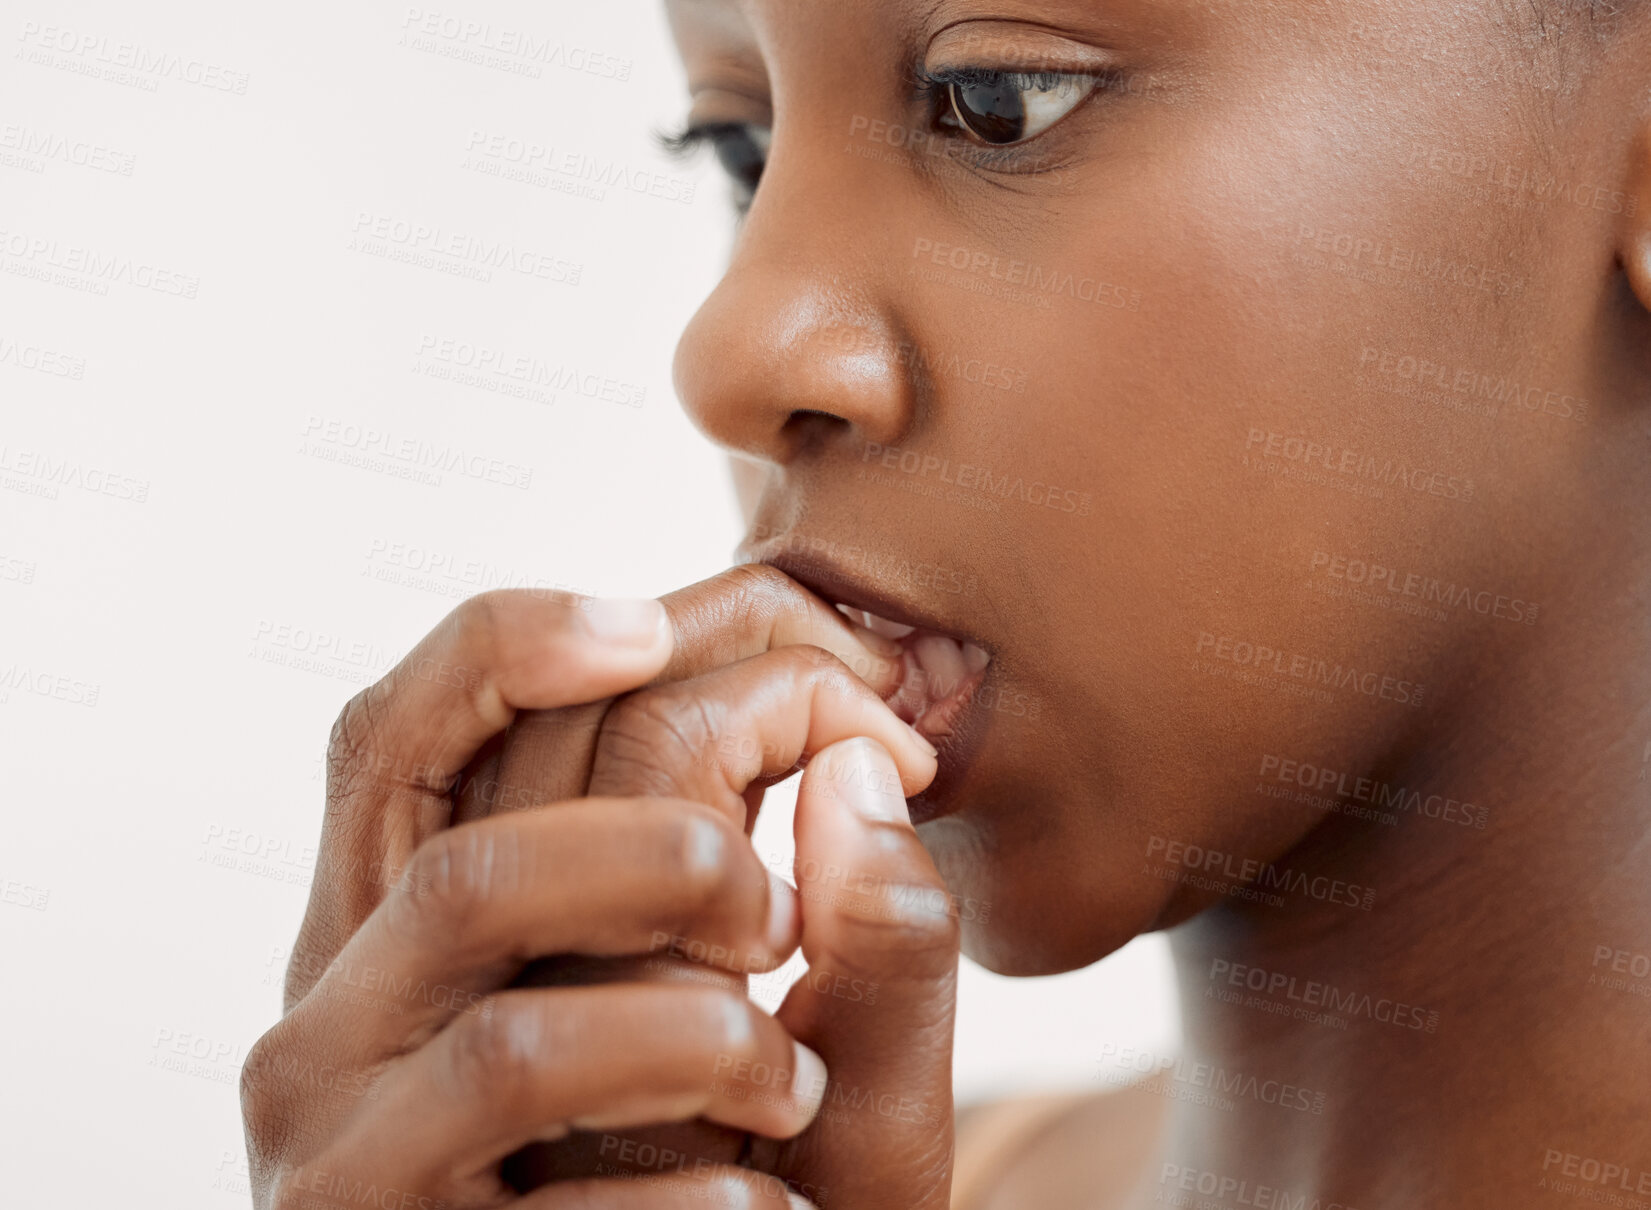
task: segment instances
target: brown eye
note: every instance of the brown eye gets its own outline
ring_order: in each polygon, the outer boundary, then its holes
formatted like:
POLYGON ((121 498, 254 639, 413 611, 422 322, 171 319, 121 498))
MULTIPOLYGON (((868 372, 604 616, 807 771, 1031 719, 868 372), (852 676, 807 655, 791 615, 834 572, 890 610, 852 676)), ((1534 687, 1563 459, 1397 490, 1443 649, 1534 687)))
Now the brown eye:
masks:
POLYGON ((702 146, 710 145, 721 167, 734 186, 734 198, 737 208, 743 213, 751 204, 766 164, 772 137, 769 127, 750 123, 725 122, 696 125, 679 134, 662 136, 662 144, 670 154, 686 157, 702 146))
POLYGON ((957 124, 977 140, 991 145, 1005 145, 1025 141, 1045 131, 1070 113, 1096 86, 1096 77, 1062 73, 1017 73, 970 69, 947 73, 945 80, 952 113, 957 124))

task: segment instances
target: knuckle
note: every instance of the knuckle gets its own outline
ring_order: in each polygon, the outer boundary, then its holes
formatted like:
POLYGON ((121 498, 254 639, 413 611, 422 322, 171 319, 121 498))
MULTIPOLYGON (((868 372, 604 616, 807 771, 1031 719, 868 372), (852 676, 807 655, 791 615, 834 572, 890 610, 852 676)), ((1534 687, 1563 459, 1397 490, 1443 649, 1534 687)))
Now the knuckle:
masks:
POLYGON ((727 899, 739 878, 738 844, 728 823, 713 813, 680 808, 659 811, 657 851, 663 868, 673 871, 678 881, 685 915, 696 916, 727 899))
POLYGON ((438 1065, 438 1078, 445 1086, 443 1092, 472 1101, 483 1097, 509 1114, 519 1108, 527 1085, 524 1073, 539 1072, 546 1047, 547 1024, 538 998, 515 996, 497 998, 492 1013, 465 1017, 443 1033, 447 1040, 443 1063, 438 1065))
POLYGON ((807 615, 809 602, 800 586, 782 571, 764 564, 745 564, 727 571, 729 593, 740 620, 746 624, 761 623, 790 614, 807 615))
POLYGON ((760 1030, 757 1015, 760 1011, 741 990, 705 987, 690 989, 682 1013, 685 1035, 699 1040, 700 1047, 708 1053, 739 1058, 756 1056, 759 1051, 760 1030))
POLYGON ((701 696, 672 685, 633 693, 620 698, 605 715, 598 740, 598 758, 613 768, 624 769, 642 792, 667 796, 704 757, 714 742, 717 727, 711 709, 701 696))
POLYGON ((280 1078, 281 1072, 292 1065, 289 1054, 291 1046, 283 1023, 278 1023, 254 1042, 242 1067, 239 1078, 239 1096, 252 1161, 255 1165, 286 1153, 295 1128, 294 1116, 290 1111, 289 1087, 280 1078))
POLYGON ((809 644, 803 644, 777 649, 772 655, 790 665, 794 676, 802 683, 824 685, 856 693, 870 694, 870 690, 837 655, 823 648, 809 644))
POLYGON ((919 895, 898 903, 880 895, 841 906, 838 919, 845 933, 840 953, 849 965, 863 968, 861 972, 869 977, 886 979, 890 971, 926 980, 956 969, 961 940, 960 919, 944 906, 945 894, 935 891, 936 904, 919 895))
POLYGON ((370 777, 376 761, 373 753, 382 741, 382 691, 379 682, 354 695, 341 710, 332 727, 328 742, 326 758, 329 803, 334 805, 361 789, 370 777))
POLYGON ((443 830, 421 843, 408 863, 405 875, 389 898, 393 931, 444 952, 463 943, 487 911, 496 887, 495 874, 506 866, 498 852, 500 836, 498 829, 465 827, 443 830))
POLYGON ((493 652, 509 611, 512 589, 493 589, 471 596, 459 604, 450 615, 453 626, 468 644, 483 652, 493 652))

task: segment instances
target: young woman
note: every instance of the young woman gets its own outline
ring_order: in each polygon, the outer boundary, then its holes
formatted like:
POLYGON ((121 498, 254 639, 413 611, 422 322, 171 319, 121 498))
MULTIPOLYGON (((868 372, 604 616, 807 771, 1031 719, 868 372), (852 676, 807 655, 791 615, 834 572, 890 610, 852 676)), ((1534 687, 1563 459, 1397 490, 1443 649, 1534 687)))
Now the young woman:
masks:
POLYGON ((279 1022, 247 1063, 244 1104, 261 1206, 781 1207, 1525 1207, 1651 1204, 1651 843, 1645 774, 1651 746, 1651 509, 1651 13, 1634 0, 670 0, 668 12, 693 92, 685 145, 712 143, 740 191, 740 231, 726 276, 682 337, 675 380, 696 423, 737 455, 752 534, 737 569, 654 604, 492 593, 463 605, 337 723, 322 857, 279 1022), (1031 976, 1090 964, 1144 931, 1173 928, 1187 1044, 1126 1092, 953 1115, 948 1075, 958 947, 996 971, 1031 976), (763 788, 801 765, 794 891, 745 840, 763 788), (748 1005, 743 982, 801 948, 810 969, 773 1018, 748 1005))

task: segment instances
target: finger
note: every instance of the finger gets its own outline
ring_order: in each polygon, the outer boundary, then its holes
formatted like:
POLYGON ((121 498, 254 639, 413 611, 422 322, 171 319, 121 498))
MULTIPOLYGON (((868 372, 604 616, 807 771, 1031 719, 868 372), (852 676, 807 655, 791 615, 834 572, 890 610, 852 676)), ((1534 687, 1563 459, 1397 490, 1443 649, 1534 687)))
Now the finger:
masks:
MULTIPOLYGON (((900 645, 856 623, 776 569, 756 564, 736 567, 662 598, 674 631, 672 657, 655 683, 682 681, 766 652, 808 645, 832 653, 880 696, 893 694, 903 677, 900 645)), ((496 811, 571 799, 585 795, 596 738, 607 704, 559 710, 525 712, 516 719, 495 775, 475 789, 462 789, 459 819, 496 811)))
POLYGON ((602 1165, 610 1178, 572 1181, 541 1187, 512 1205, 517 1210, 676 1210, 685 1205, 711 1205, 723 1210, 807 1210, 814 1205, 801 1190, 791 1190, 782 1179, 746 1168, 691 1161, 674 1153, 662 1160, 657 1149, 643 1153, 648 1162, 627 1165, 617 1160, 602 1165))
POLYGON ((351 700, 335 725, 328 753, 328 801, 309 907, 289 975, 288 1003, 301 996, 313 979, 304 973, 325 965, 398 877, 399 869, 423 839, 448 824, 453 780, 478 749, 510 723, 519 709, 557 707, 607 697, 651 680, 668 661, 673 636, 658 602, 608 601, 523 590, 485 593, 460 605, 384 678, 351 700))
POLYGON ((457 789, 454 823, 508 811, 528 809, 585 796, 597 735, 612 698, 597 702, 548 710, 521 711, 501 738, 497 757, 476 770, 467 770, 457 789))
POLYGON ((454 1018, 484 1012, 487 996, 515 979, 525 960, 543 954, 660 955, 698 962, 727 974, 772 970, 794 951, 798 919, 793 890, 768 872, 739 828, 701 803, 658 799, 585 799, 550 810, 493 817, 440 833, 421 846, 409 865, 408 885, 382 902, 281 1024, 295 1049, 341 1070, 369 1066, 416 1046, 454 1018))
POLYGON ((747 790, 760 780, 782 776, 826 746, 857 736, 870 736, 893 754, 905 793, 915 794, 928 785, 936 771, 935 749, 835 657, 815 647, 793 647, 743 660, 690 679, 640 690, 616 701, 603 722, 591 771, 590 794, 621 796, 646 794, 694 799, 711 804, 744 828, 748 814, 747 790))
POLYGON ((857 739, 825 749, 804 771, 795 816, 797 878, 808 972, 788 994, 777 1015, 787 1028, 822 1054, 832 1075, 824 1110, 816 1126, 794 1144, 762 1156, 784 1177, 830 1186, 833 1199, 855 1207, 942 1210, 948 1203, 952 1130, 951 1064, 959 944, 958 909, 912 827, 893 760, 871 740, 857 739), (853 987, 876 987, 874 1000, 841 993, 853 987))
POLYGON ((902 651, 899 644, 860 625, 777 569, 761 564, 745 564, 663 597, 675 634, 672 656, 660 680, 680 680, 778 648, 806 645, 829 651, 881 696, 893 694, 902 678, 902 651))
POLYGON ((388 1069, 380 1087, 380 1113, 358 1119, 347 1130, 343 1148, 368 1170, 397 1174, 407 1187, 463 1190, 495 1170, 502 1159, 531 1141, 560 1138, 575 1130, 600 1131, 703 1117, 737 1129, 784 1139, 804 1130, 817 1111, 826 1073, 821 1059, 740 993, 654 984, 507 991, 491 998, 492 1012, 458 1018, 431 1041, 388 1069))

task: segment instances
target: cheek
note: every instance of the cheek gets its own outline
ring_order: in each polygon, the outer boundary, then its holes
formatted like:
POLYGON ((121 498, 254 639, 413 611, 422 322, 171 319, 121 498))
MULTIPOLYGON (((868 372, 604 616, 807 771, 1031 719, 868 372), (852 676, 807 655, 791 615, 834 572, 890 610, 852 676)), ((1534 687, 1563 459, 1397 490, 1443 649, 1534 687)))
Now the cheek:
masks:
MULTIPOLYGON (((1320 806, 1275 795, 1263 773, 1285 761, 1357 774, 1414 722, 1449 675, 1468 621, 1419 606, 1407 587, 1415 574, 1459 582, 1485 579, 1491 526, 1484 488, 1510 474, 1510 454, 1471 425, 1443 424, 1386 388, 1392 349, 1433 353, 1436 366, 1476 356, 1440 332, 1477 331, 1481 347, 1496 347, 1519 317, 1518 290, 1472 272, 1498 260, 1482 215, 1455 216, 1439 198, 1389 186, 1405 163, 1397 135, 1362 177, 1306 179, 1293 164, 1336 161, 1303 132, 1296 141, 1240 148, 1222 136, 1115 188, 1077 225, 1025 256, 1034 265, 1139 295, 1139 307, 1098 307, 1055 293, 1047 310, 971 302, 969 323, 1027 362, 1026 401, 1011 409, 988 397, 959 398, 957 432, 981 434, 1000 471, 1068 485, 1087 503, 1078 515, 1021 511, 998 519, 1002 563, 992 580, 1014 618, 1024 681, 1060 721, 993 746, 1013 776, 976 789, 992 834, 936 838, 936 855, 957 891, 994 906, 990 919, 966 925, 972 953, 990 965, 1061 969, 1211 902, 1211 895, 1155 873, 1149 855, 1172 844, 1195 844, 1242 862, 1275 860, 1325 817, 1320 806)), ((1277 128, 1248 117, 1245 129, 1277 128)))

